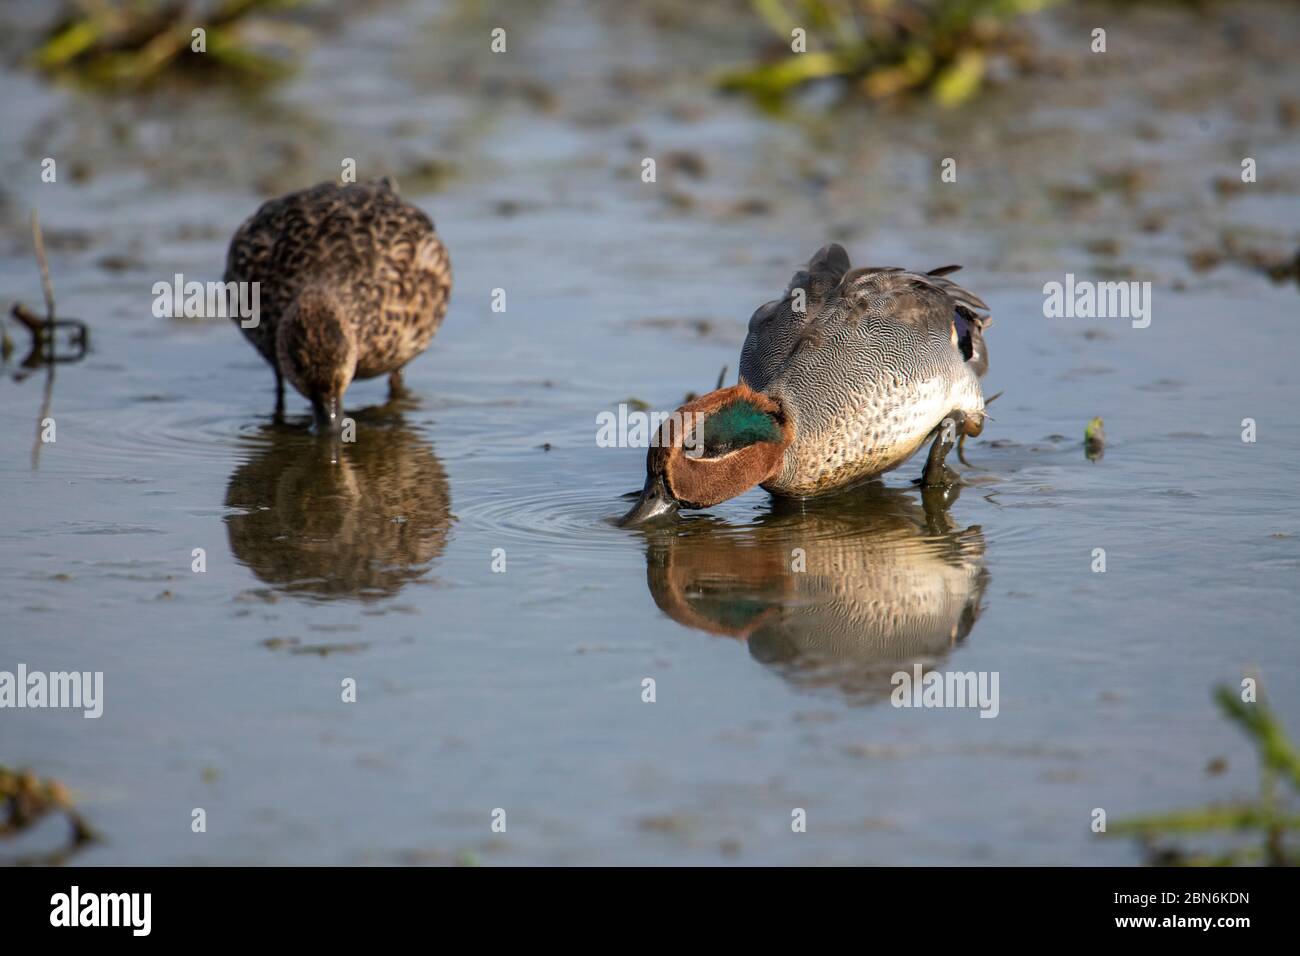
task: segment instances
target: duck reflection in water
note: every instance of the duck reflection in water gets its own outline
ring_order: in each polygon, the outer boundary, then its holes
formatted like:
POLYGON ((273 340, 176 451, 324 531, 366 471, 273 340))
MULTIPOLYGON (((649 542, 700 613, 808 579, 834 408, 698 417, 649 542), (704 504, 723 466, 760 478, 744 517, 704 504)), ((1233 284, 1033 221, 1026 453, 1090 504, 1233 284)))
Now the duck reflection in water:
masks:
POLYGON ((450 490, 446 473, 431 446, 403 423, 400 417, 368 409, 357 413, 355 442, 329 441, 279 425, 266 426, 256 438, 258 449, 230 478, 224 504, 234 511, 225 518, 233 556, 263 582, 284 592, 321 599, 376 600, 394 595, 407 584, 424 576, 444 549, 452 520, 450 490))
POLYGON ((916 493, 875 485, 835 498, 801 502, 778 498, 753 524, 737 526, 706 516, 645 533, 648 587, 659 608, 682 625, 746 641, 751 657, 780 671, 791 683, 808 688, 835 688, 852 699, 875 702, 890 695, 892 674, 915 663, 932 667, 967 637, 979 616, 989 576, 984 563, 985 543, 979 525, 959 529, 946 510, 958 493, 958 488, 926 490, 919 503, 916 493))

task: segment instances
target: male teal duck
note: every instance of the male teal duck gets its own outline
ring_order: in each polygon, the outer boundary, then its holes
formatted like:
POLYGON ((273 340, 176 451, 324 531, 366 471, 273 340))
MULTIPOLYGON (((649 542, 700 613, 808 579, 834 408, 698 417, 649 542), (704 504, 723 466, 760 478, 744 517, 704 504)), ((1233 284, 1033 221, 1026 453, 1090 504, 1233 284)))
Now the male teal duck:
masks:
POLYGON ((401 369, 427 347, 445 316, 451 285, 450 261, 431 220, 424 212, 400 199, 393 181, 387 179, 344 185, 325 183, 266 202, 235 232, 228 253, 224 282, 259 282, 259 322, 242 331, 276 372, 277 416, 283 412, 285 378, 311 402, 318 427, 337 431, 342 421, 342 398, 351 381, 388 374, 392 393, 401 389, 401 369))
POLYGON ((986 303, 945 277, 956 265, 921 274, 894 267, 851 269, 848 254, 838 243, 823 247, 791 281, 783 298, 761 306, 752 316, 741 356, 739 384, 709 393, 685 405, 664 423, 647 456, 647 478, 639 500, 620 523, 632 526, 683 507, 708 508, 758 485, 777 496, 812 497, 840 491, 900 466, 933 435, 934 441, 920 483, 929 487, 951 484, 957 477, 943 462, 961 434, 979 435, 986 411, 980 381, 989 364, 983 334, 989 323, 986 303))
POLYGON ((985 568, 985 541, 977 525, 967 528, 952 520, 942 506, 945 495, 917 497, 900 488, 883 488, 879 493, 842 500, 801 501, 777 498, 766 512, 740 527, 721 521, 699 521, 674 533, 647 535, 645 551, 647 584, 653 600, 664 613, 686 627, 743 641, 755 660, 774 667, 786 679, 801 687, 837 687, 854 698, 888 696, 893 674, 918 659, 939 662, 970 634, 981 614, 991 573, 985 568), (791 549, 806 547, 803 564, 792 568, 791 549))

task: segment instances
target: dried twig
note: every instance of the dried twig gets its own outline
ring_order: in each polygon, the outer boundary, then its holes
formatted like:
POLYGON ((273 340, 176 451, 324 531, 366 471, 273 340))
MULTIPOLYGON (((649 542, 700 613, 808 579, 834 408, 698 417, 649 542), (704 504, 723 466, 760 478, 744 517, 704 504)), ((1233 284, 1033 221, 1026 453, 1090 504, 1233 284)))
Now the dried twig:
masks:
MULTIPOLYGON (((21 302, 13 304, 11 316, 28 331, 31 345, 21 364, 22 369, 30 370, 60 362, 75 362, 83 359, 88 349, 89 334, 87 324, 77 319, 57 319, 53 287, 42 233, 37 215, 34 211, 32 217, 33 245, 40 271, 46 315, 41 316, 21 302), (56 335, 60 329, 70 332, 68 340, 78 350, 72 355, 58 355, 56 335)), ((14 348, 6 333, 2 345, 3 360, 7 361, 14 348)), ((27 372, 19 372, 14 378, 19 381, 27 377, 27 372)))
POLYGON ((14 303, 10 315, 28 330, 32 338, 32 352, 39 354, 35 365, 44 361, 44 354, 47 344, 53 352, 53 343, 49 338, 52 329, 67 328, 72 330, 70 341, 81 348, 82 353, 69 359, 53 356, 54 361, 75 361, 82 357, 88 341, 88 329, 83 321, 76 319, 55 319, 52 324, 34 312, 22 303, 14 303))
POLYGON ((37 213, 33 210, 31 219, 35 252, 41 273, 43 291, 46 307, 46 341, 49 347, 47 362, 47 373, 42 406, 37 419, 36 434, 32 454, 32 471, 38 470, 42 443, 43 423, 48 419, 52 401, 55 372, 54 350, 55 302, 43 238, 37 213))
POLYGON ((40 337, 45 331, 44 320, 21 303, 15 303, 11 311, 14 318, 26 327, 33 336, 35 341, 39 341, 40 337))
POLYGON ((47 328, 52 337, 55 314, 55 302, 43 237, 37 213, 33 209, 31 217, 34 247, 41 274, 42 286, 46 307, 46 316, 47 328))

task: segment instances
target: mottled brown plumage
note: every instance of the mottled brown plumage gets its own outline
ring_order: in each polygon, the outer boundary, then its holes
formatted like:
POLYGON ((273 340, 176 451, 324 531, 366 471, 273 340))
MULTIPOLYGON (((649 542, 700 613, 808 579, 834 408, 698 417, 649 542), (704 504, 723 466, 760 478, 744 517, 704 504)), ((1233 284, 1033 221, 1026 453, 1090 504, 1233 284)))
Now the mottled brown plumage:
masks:
POLYGON ((284 378, 312 402, 319 423, 338 426, 343 393, 352 380, 390 374, 395 387, 402 367, 426 348, 446 314, 451 284, 450 262, 431 220, 423 211, 401 200, 391 179, 344 185, 326 183, 267 202, 236 232, 229 246, 225 282, 259 282, 260 311, 257 324, 242 331, 277 373, 278 410, 282 405, 284 378))
POLYGON ((352 443, 326 442, 299 432, 269 426, 256 437, 259 449, 230 476, 225 498, 227 531, 232 555, 261 581, 279 591, 316 598, 373 600, 392 596, 409 583, 424 578, 445 548, 452 523, 450 487, 445 470, 428 443, 402 424, 366 419, 366 440, 352 443))

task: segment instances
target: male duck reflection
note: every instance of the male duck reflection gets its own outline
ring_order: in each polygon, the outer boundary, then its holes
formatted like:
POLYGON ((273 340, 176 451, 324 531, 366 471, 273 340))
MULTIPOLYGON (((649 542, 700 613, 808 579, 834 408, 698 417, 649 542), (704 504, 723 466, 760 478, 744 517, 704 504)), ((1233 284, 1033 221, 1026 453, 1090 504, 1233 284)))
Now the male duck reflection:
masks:
MULTIPOLYGON (((301 433, 268 426, 259 437, 260 448, 230 476, 225 503, 231 511, 225 519, 232 554, 263 582, 285 592, 325 599, 346 598, 366 600, 392 596, 408 583, 422 577, 445 548, 452 521, 450 488, 445 470, 429 444, 398 421, 368 421, 366 441, 351 443, 323 443, 301 433)), ((358 416, 375 419, 380 413, 365 409, 358 416)))
POLYGON ((877 493, 851 496, 839 502, 776 502, 751 525, 735 526, 705 517, 670 529, 646 531, 647 585, 661 611, 687 627, 745 640, 751 657, 780 671, 790 682, 803 687, 834 687, 854 698, 878 699, 891 693, 891 674, 912 662, 935 663, 966 638, 980 614, 989 576, 985 566, 985 540, 978 526, 958 528, 945 511, 948 495, 938 489, 923 490, 923 506, 902 489, 879 488, 877 493))
POLYGON ((850 268, 848 254, 838 243, 819 249, 805 269, 795 274, 783 298, 763 305, 753 314, 741 355, 739 384, 713 391, 681 407, 663 425, 647 456, 647 477, 639 501, 620 522, 630 526, 673 512, 679 507, 706 508, 760 485, 777 496, 814 497, 842 490, 900 466, 935 435, 920 484, 944 487, 957 479, 943 461, 960 435, 979 435, 986 415, 980 380, 989 365, 982 332, 990 324, 985 303, 944 276, 960 267, 950 265, 921 275, 898 268, 850 268))
POLYGON ((311 402, 318 429, 338 432, 343 418, 342 397, 352 381, 388 374, 391 393, 401 390, 401 368, 426 349, 445 316, 452 279, 447 253, 427 214, 400 199, 391 178, 347 185, 325 183, 265 203, 238 230, 230 243, 224 281, 258 283, 260 305, 257 323, 246 328, 238 315, 234 319, 275 372, 277 393, 276 417, 283 413, 285 379, 311 402))

